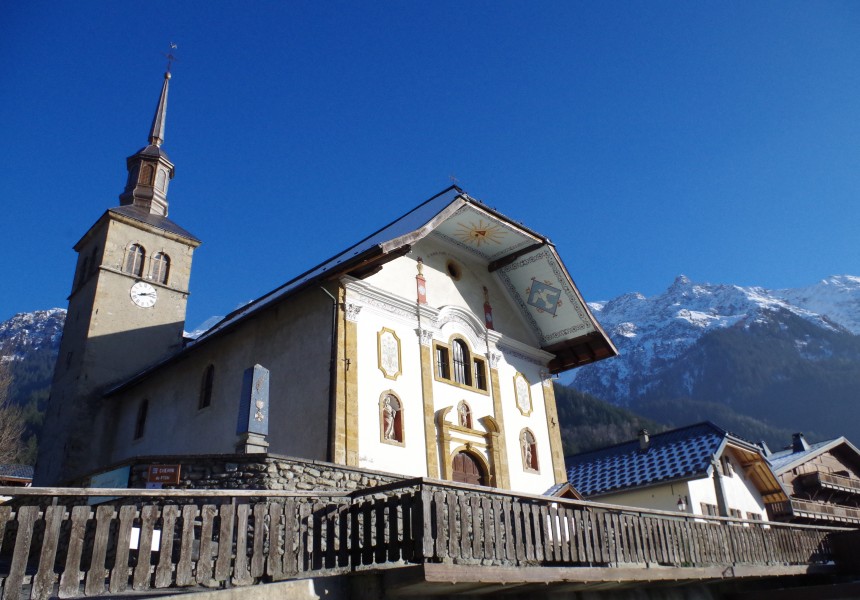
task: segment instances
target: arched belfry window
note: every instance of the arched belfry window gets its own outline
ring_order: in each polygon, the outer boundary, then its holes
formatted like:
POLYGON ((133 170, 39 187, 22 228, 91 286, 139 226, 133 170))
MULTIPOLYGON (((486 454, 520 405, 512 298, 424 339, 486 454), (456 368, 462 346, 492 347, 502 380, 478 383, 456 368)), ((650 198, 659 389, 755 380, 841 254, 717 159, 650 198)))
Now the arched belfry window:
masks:
POLYGON ((134 433, 134 439, 136 440, 142 438, 145 432, 148 409, 148 399, 143 399, 138 408, 135 424, 134 433))
POLYGON ((139 182, 143 185, 152 185, 154 173, 154 169, 152 165, 147 164, 141 169, 139 182))
POLYGON ((210 406, 212 396, 214 380, 214 365, 210 364, 205 368, 201 381, 201 385, 198 405, 198 409, 202 409, 210 406))
POLYGON ((403 426, 403 406, 400 400, 395 394, 389 392, 384 394, 380 400, 380 416, 381 440, 386 443, 401 445, 404 443, 403 426))
POLYGON ((97 272, 100 263, 99 246, 94 247, 90 256, 90 272, 93 273, 97 272))
POLYGON ((162 252, 159 252, 154 255, 152 259, 151 270, 151 279, 157 283, 166 284, 168 280, 170 265, 170 259, 168 255, 162 252))
POLYGON ((143 273, 145 254, 144 248, 138 244, 132 244, 128 249, 124 267, 124 271, 138 277, 141 277, 143 273))
POLYGON ((80 268, 78 274, 78 278, 76 283, 76 287, 80 287, 86 279, 89 273, 89 257, 84 257, 80 268))
POLYGON ((469 405, 466 401, 460 401, 457 407, 458 418, 458 422, 461 427, 472 429, 473 427, 472 411, 469 405))
POLYGON ((533 433, 528 429, 523 429, 520 434, 520 440, 523 463, 523 466, 526 471, 531 471, 535 472, 539 471, 539 466, 536 439, 533 433))

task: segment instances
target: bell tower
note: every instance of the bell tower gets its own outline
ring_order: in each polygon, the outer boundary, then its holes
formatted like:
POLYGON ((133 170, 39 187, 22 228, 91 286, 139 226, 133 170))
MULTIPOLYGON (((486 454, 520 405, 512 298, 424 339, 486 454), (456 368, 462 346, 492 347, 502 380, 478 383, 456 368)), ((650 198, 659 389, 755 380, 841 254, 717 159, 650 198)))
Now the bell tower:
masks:
POLYGON ((168 218, 168 186, 174 175, 174 166, 161 146, 164 142, 168 92, 171 74, 167 69, 146 146, 127 159, 127 182, 118 206, 107 210, 73 247, 78 256, 60 348, 34 478, 36 485, 78 483, 102 459, 113 432, 111 405, 102 398, 105 391, 181 349, 193 251, 201 244, 194 236, 168 218))
POLYGON ((128 177, 126 187, 120 197, 121 206, 136 206, 152 214, 166 217, 168 213, 167 188, 174 175, 174 167, 161 147, 164 141, 168 88, 171 75, 169 69, 164 75, 164 80, 157 108, 153 120, 149 136, 149 144, 127 159, 128 177))

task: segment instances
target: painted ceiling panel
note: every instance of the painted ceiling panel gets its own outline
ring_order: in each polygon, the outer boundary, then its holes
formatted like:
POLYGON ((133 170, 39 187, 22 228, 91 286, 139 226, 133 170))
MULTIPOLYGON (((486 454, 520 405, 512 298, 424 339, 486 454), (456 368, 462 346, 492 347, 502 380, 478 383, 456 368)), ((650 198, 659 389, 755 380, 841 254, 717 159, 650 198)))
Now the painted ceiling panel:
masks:
POLYGON ((537 332, 543 345, 548 345, 582 336, 596 330, 566 273, 549 247, 545 247, 523 256, 498 271, 499 276, 525 318, 537 332))
POLYGON ((454 245, 488 261, 492 261, 539 242, 540 240, 485 212, 470 204, 463 207, 437 227, 434 233, 454 245))

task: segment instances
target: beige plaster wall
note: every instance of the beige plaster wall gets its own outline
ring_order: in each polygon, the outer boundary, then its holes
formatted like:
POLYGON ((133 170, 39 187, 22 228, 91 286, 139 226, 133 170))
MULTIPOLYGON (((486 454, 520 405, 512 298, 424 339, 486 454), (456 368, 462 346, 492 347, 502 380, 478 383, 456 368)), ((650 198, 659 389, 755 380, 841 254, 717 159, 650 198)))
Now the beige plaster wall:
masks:
POLYGON ((494 327, 500 333, 533 346, 537 346, 537 340, 524 323, 519 313, 509 300, 509 296, 493 274, 488 272, 486 263, 468 254, 431 234, 414 245, 410 253, 389 263, 378 273, 368 277, 365 281, 399 296, 413 300, 416 296, 416 260, 421 257, 425 265, 424 271, 427 287, 427 301, 432 306, 439 307, 451 305, 466 308, 484 321, 484 302, 483 287, 487 286, 493 311, 494 327), (455 281, 447 272, 446 265, 448 260, 455 260, 461 266, 461 278, 455 281))
POLYGON ((320 289, 311 289, 277 306, 266 309, 224 334, 201 345, 180 360, 160 370, 156 374, 110 400, 116 407, 114 444, 110 461, 115 462, 137 455, 234 452, 238 441, 236 430, 244 369, 259 364, 270 370, 269 452, 313 459, 327 459, 332 302, 320 289), (216 366, 211 406, 198 410, 200 388, 204 370, 210 364, 216 366), (150 400, 145 434, 138 440, 132 440, 138 407, 143 398, 150 400))
MULTIPOLYGON (((539 350, 535 339, 493 274, 488 273, 486 265, 430 235, 416 244, 410 253, 385 265, 381 271, 363 280, 361 286, 372 285, 383 301, 353 300, 363 306, 357 318, 360 434, 359 445, 360 465, 411 475, 426 473, 425 444, 430 443, 439 464, 467 442, 489 463, 490 457, 480 435, 488 433, 480 418, 489 416, 501 423, 505 435, 500 444, 508 465, 511 490, 541 494, 555 483, 542 372, 551 356, 539 350), (434 341, 446 344, 455 336, 465 339, 472 354, 485 359, 488 375, 493 356, 498 358, 501 415, 495 411, 491 386, 484 392, 432 378, 433 414, 451 407, 446 420, 454 426, 457 422, 456 407, 461 400, 467 401, 472 409, 474 434, 458 430, 444 449, 438 444, 439 430, 435 431, 436 439, 427 440, 424 432, 419 341, 415 329, 432 330, 434 341), (400 448, 381 441, 378 406, 380 394, 389 389, 395 392, 405 404, 405 444, 400 448), (403 372, 394 380, 386 378, 378 367, 377 334, 384 327, 391 329, 400 338, 403 372), (524 428, 530 429, 536 437, 540 467, 538 473, 525 469, 519 435, 524 428), (532 409, 526 416, 517 408, 514 381, 516 372, 523 373, 530 384, 532 409), (416 291, 417 259, 423 258, 429 311, 419 323, 416 291), (493 308, 494 331, 487 331, 484 325, 484 304, 483 285, 488 287, 493 308), (457 262, 462 273, 458 281, 449 275, 445 264, 451 259, 457 262), (394 307, 387 307, 384 295, 402 303, 394 307)), ((430 345, 432 366, 435 373, 435 356, 430 345)))

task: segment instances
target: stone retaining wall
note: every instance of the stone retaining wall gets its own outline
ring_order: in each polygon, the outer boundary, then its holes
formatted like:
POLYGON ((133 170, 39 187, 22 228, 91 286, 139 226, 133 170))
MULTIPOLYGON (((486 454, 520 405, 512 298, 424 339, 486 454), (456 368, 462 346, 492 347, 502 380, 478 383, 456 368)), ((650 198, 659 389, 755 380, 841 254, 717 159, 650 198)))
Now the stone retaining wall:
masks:
POLYGON ((268 454, 253 455, 225 455, 140 457, 126 463, 131 465, 129 488, 146 488, 148 466, 153 465, 163 465, 180 464, 180 483, 176 485, 164 485, 164 489, 252 489, 309 491, 313 490, 346 491, 368 488, 404 480, 406 477, 319 461, 305 460, 268 454))

